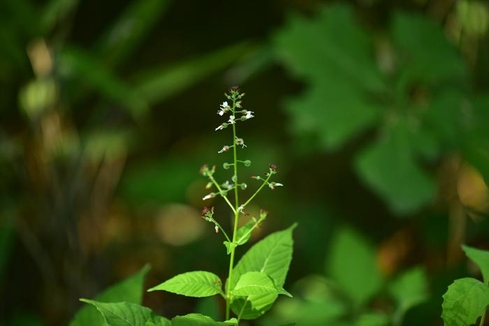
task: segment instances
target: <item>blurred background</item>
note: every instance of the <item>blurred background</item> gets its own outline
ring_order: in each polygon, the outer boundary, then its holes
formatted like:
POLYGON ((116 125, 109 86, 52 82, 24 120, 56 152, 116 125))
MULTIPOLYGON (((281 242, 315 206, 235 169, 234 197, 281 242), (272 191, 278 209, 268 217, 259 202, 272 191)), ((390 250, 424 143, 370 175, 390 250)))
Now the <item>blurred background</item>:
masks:
MULTIPOLYGON (((227 261, 221 237, 199 216, 203 205, 214 206, 224 225, 230 225, 229 212, 219 199, 203 203, 206 181, 198 172, 203 163, 221 165, 228 158, 216 152, 231 141, 226 131, 213 131, 223 120, 216 113, 228 87, 238 84, 246 94, 243 105, 257 117, 239 125, 247 146, 241 154, 252 161, 251 174, 265 173, 271 163, 278 165, 277 179, 286 187, 261 193, 249 211, 267 210, 271 213, 253 241, 296 222, 294 257, 286 285, 295 295, 293 307, 272 310, 268 320, 256 324, 298 321, 308 311, 304 325, 384 325, 353 322, 366 311, 386 316, 396 310, 395 295, 384 294, 382 284, 415 267, 422 271, 423 301, 394 325, 441 325, 441 295, 455 278, 479 273, 469 264, 459 246, 463 243, 489 250, 489 190, 489 3, 481 0, 236 1, 96 0, 2 0, 0 6, 0 325, 67 325, 80 306, 79 297, 93 298, 107 287, 151 264, 144 289, 188 270, 207 270, 225 276, 227 261), (352 290, 342 275, 354 271, 359 282, 352 290), (378 288, 361 290, 364 283, 372 284, 370 277, 378 281, 378 288), (375 272, 361 273, 361 259, 375 272), (321 315, 325 307, 337 307, 329 314, 321 315), (332 285, 341 295, 331 297, 332 285)), ((144 295, 144 304, 167 318, 205 308, 198 301, 158 291, 144 295)))

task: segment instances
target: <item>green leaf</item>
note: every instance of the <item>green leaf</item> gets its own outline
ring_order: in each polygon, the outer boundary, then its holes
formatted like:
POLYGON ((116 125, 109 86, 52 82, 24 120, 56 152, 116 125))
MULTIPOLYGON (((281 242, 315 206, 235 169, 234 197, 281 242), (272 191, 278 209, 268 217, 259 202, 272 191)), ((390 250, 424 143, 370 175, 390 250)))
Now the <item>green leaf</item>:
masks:
POLYGON ((284 290, 276 287, 273 281, 269 276, 262 272, 258 272, 249 272, 242 275, 238 281, 233 291, 232 290, 233 295, 238 296, 260 295, 267 294, 285 294, 291 297, 291 295, 284 290))
POLYGON ((250 220, 244 225, 238 229, 236 236, 236 241, 238 245, 243 245, 248 242, 251 236, 253 228, 254 227, 256 222, 252 220, 250 220))
POLYGON ((368 299, 379 290, 382 284, 382 280, 380 272, 376 264, 376 255, 373 247, 359 235, 355 232, 348 228, 343 228, 337 231, 336 235, 332 241, 332 245, 327 266, 327 271, 332 278, 345 292, 352 300, 357 307, 366 304, 368 299))
MULTIPOLYGON (((273 233, 257 243, 245 253, 233 270, 233 277, 229 285, 232 291, 234 290, 238 282, 243 275, 250 272, 262 272, 269 276, 274 282, 276 287, 283 287, 288 270, 292 257, 293 245, 292 232, 296 225, 295 224, 285 230, 273 233)), ((252 295, 245 298, 237 298, 231 302, 231 309, 242 319, 253 319, 257 318, 266 312, 277 298, 278 294, 264 294, 262 295, 252 295)))
POLYGON ((286 109, 291 117, 293 132, 298 133, 313 133, 317 135, 326 149, 335 149, 376 122, 379 115, 379 108, 371 99, 369 93, 385 90, 385 83, 372 55, 372 38, 354 19, 352 11, 348 5, 335 5, 324 8, 312 21, 296 16, 290 18, 286 26, 274 37, 273 42, 278 56, 293 74, 308 83, 309 87, 303 94, 286 103, 286 109), (338 26, 341 26, 341 33, 338 33, 338 26))
POLYGON ((427 299, 427 288, 428 284, 426 275, 423 269, 418 267, 405 272, 398 277, 390 284, 388 289, 391 294, 397 303, 397 308, 393 318, 395 319, 394 325, 400 325, 405 313, 411 308, 421 303, 427 299))
POLYGON ((470 247, 466 245, 462 245, 462 248, 468 257, 474 262, 475 262, 480 269, 483 276, 484 283, 489 284, 489 251, 470 247))
POLYGON ((419 14, 412 14, 405 12, 397 12, 392 21, 392 36, 396 50, 398 51, 398 59, 405 73, 412 82, 418 81, 432 83, 449 80, 457 81, 467 77, 467 71, 463 61, 453 46, 449 43, 441 26, 436 24, 435 21, 419 14))
POLYGON ((354 326, 386 326, 391 325, 390 320, 388 316, 382 313, 368 313, 360 315, 354 324, 354 326))
POLYGON ((225 241, 223 242, 226 248, 227 254, 228 255, 230 255, 233 249, 235 249, 238 245, 235 243, 227 241, 225 241))
POLYGON ((40 22, 41 28, 43 34, 49 34, 58 23, 64 19, 69 19, 72 17, 68 17, 75 11, 77 6, 78 6, 79 0, 50 0, 44 5, 42 14, 40 18, 40 22))
POLYGON ((162 290, 190 297, 206 297, 218 294, 222 294, 222 284, 220 278, 216 275, 210 272, 202 271, 194 271, 180 274, 148 290, 151 291, 162 290))
POLYGON ((97 45, 96 52, 102 57, 107 66, 114 67, 124 62, 141 44, 145 39, 145 37, 158 21, 172 2, 169 0, 132 0, 117 20, 103 35, 100 39, 97 45))
POLYGON ((207 316, 199 314, 194 313, 183 316, 177 316, 173 318, 171 322, 171 326, 222 326, 237 325, 237 323, 217 322, 211 318, 207 316))
MULTIPOLYGON (((149 265, 145 265, 138 273, 107 289, 96 297, 96 301, 101 302, 114 302, 125 301, 131 303, 140 304, 142 300, 142 296, 145 276, 150 269, 149 265)), ((97 326, 106 325, 102 317, 92 305, 85 305, 77 312, 73 320, 71 321, 70 326, 87 326, 85 325, 97 326)))
POLYGON ((431 201, 433 197, 435 187, 433 181, 420 168, 416 163, 414 150, 412 147, 410 131, 405 121, 400 120, 396 125, 390 127, 379 141, 360 154, 356 163, 356 170, 368 185, 382 197, 393 211, 400 214, 406 214, 414 212, 431 201))
MULTIPOLYGON (((82 301, 90 304, 96 307, 98 311, 102 314, 108 325, 113 326, 142 325, 171 326, 170 321, 162 317, 157 315, 149 309, 138 304, 125 302, 111 303, 104 303, 86 299, 82 299, 82 301)), ((90 325, 92 324, 84 324, 83 326, 90 325)))
POLYGON ((441 316, 445 322, 445 326, 465 326, 475 324, 477 320, 484 312, 489 304, 489 288, 481 282, 472 278, 463 278, 455 281, 449 286, 447 292, 443 295, 442 314, 441 316))

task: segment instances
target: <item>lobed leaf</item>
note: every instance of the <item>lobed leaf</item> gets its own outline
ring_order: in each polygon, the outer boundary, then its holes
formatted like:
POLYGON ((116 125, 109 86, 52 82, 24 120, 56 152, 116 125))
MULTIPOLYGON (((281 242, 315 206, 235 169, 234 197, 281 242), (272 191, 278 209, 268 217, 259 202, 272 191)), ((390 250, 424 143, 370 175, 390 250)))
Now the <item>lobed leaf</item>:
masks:
POLYGON ((447 292, 443 295, 442 314, 441 316, 446 326, 465 326, 475 324, 477 320, 484 312, 489 304, 489 288, 481 282, 472 278, 463 278, 454 281, 448 288, 447 292))
POLYGON ((206 297, 218 294, 222 294, 222 283, 219 277, 211 272, 201 271, 194 271, 180 274, 148 290, 149 292, 158 290, 162 290, 190 297, 206 297))

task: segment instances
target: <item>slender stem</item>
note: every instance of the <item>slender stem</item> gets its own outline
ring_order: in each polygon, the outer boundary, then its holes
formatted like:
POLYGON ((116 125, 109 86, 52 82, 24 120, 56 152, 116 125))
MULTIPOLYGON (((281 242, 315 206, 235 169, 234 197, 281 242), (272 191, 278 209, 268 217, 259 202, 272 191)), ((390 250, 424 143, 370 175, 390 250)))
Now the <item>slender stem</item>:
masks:
POLYGON ((479 326, 483 326, 485 321, 486 310, 485 309, 480 320, 479 326))
POLYGON ((267 177, 262 184, 248 200, 242 205, 243 207, 245 206, 252 201, 254 197, 258 194, 269 181, 271 177, 272 173, 269 173, 267 177))
MULTIPOLYGON (((233 166, 234 172, 233 177, 235 200, 233 212, 234 212, 233 230, 232 239, 232 243, 236 243, 236 238, 238 226, 239 214, 239 197, 238 186, 239 182, 238 180, 237 153, 236 138, 237 140, 236 128, 236 124, 232 124, 233 138, 233 166)), ((232 275, 234 266, 235 252, 235 248, 236 247, 232 246, 230 256, 228 276, 228 281, 226 289, 226 320, 229 319, 230 315, 231 292, 232 275)), ((233 101, 232 113, 235 114, 235 102, 233 101)))

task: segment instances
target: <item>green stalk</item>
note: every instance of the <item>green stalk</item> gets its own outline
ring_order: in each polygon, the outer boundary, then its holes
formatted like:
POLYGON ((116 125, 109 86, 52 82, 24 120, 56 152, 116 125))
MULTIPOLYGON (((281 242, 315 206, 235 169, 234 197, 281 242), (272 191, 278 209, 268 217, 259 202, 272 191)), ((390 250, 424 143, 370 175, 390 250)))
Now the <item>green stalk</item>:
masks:
MULTIPOLYGON (((233 136, 233 158, 234 178, 233 176, 235 198, 234 213, 234 217, 232 239, 232 243, 236 243, 236 236, 238 227, 239 211, 239 206, 238 179, 238 170, 237 165, 238 161, 237 156, 237 146, 236 141, 237 137, 236 132, 236 124, 232 124, 233 136)), ((226 320, 230 319, 230 310, 231 296, 230 292, 231 290, 232 276, 234 264, 235 254, 235 250, 234 245, 231 249, 229 266, 228 277, 228 281, 226 291, 226 320)), ((232 114, 235 115, 235 102, 233 99, 232 114)))

